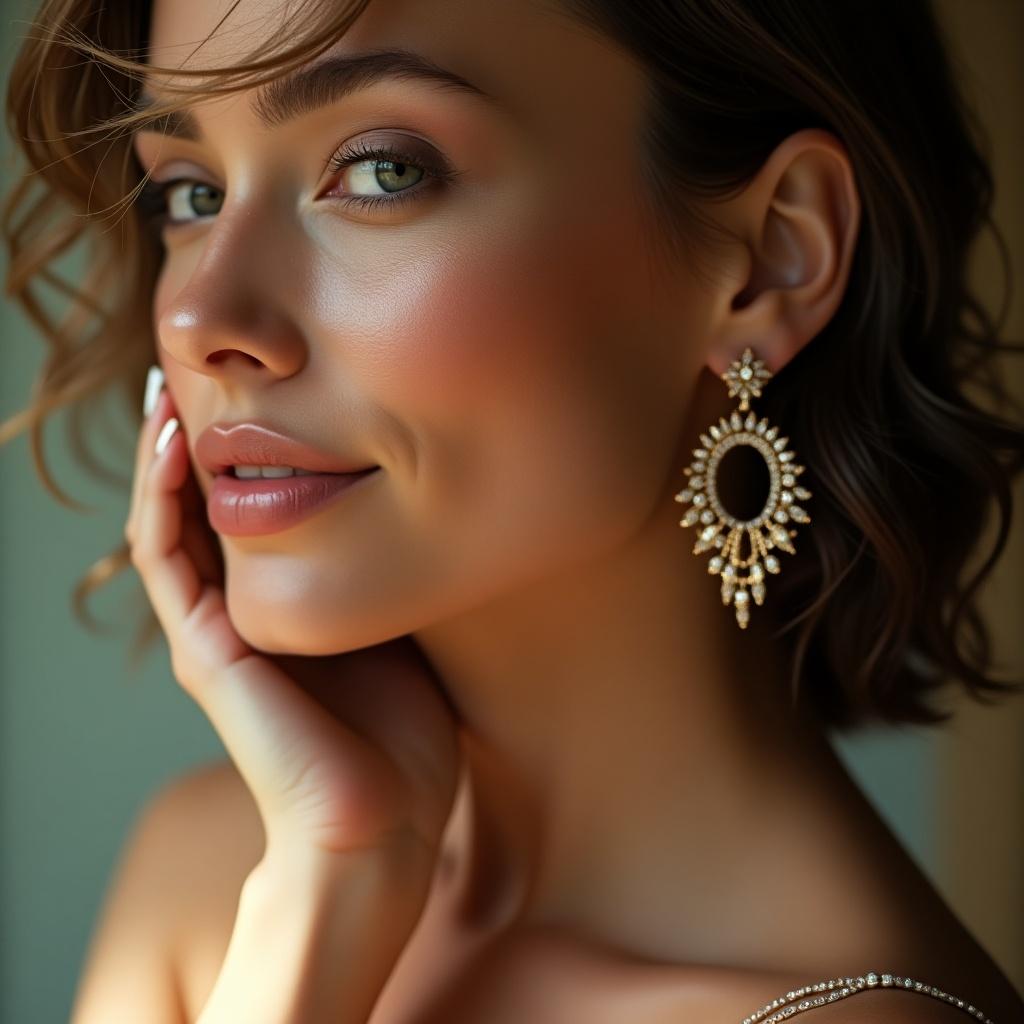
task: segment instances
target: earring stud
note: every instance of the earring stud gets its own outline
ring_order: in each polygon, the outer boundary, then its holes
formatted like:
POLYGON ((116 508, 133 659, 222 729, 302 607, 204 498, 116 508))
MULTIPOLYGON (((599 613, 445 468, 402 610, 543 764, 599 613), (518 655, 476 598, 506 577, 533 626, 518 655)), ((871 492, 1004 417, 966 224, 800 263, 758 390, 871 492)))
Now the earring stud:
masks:
POLYGON ((720 576, 722 605, 733 604, 737 623, 742 630, 749 622, 751 596, 759 607, 764 602, 766 573, 777 574, 782 570, 774 549, 796 554, 792 542, 797 532, 788 525, 812 521, 798 501, 805 501, 813 495, 796 481, 806 468, 795 463, 796 453, 788 449, 788 437, 778 437, 779 429, 750 411, 749 400, 761 396, 761 389, 773 375, 749 347, 721 376, 729 388, 728 397, 740 396, 740 403, 727 420, 724 416, 700 435, 701 447, 693 450, 694 461, 682 471, 688 478, 686 487, 674 496, 677 502, 691 504, 680 522, 681 528, 701 524, 692 554, 714 551, 707 568, 709 574, 720 576), (751 447, 763 457, 769 471, 769 492, 760 513, 747 521, 733 516, 720 502, 716 476, 722 457, 736 445, 751 447), (748 555, 741 554, 744 532, 748 535, 748 555))

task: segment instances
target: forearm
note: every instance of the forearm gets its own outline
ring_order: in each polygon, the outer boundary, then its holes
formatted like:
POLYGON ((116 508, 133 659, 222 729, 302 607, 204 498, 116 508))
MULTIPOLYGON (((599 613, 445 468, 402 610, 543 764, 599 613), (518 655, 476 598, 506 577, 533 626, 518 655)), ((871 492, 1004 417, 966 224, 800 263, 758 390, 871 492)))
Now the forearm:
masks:
POLYGON ((417 840, 386 849, 302 864, 293 859, 265 859, 245 880, 224 964, 196 1024, 364 1024, 421 913, 429 885, 429 860, 417 840))

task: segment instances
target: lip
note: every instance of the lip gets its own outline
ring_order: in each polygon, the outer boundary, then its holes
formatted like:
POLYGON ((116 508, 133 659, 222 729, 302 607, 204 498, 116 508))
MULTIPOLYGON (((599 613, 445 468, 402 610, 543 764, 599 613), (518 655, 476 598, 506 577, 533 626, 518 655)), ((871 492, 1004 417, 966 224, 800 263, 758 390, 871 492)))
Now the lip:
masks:
POLYGON ((380 467, 374 466, 357 472, 320 474, 273 479, 240 479, 228 474, 221 474, 215 477, 207 498, 207 515, 211 527, 218 533, 233 536, 255 536, 275 533, 290 528, 339 498, 363 480, 376 474, 380 467))
POLYGON ((198 463, 214 476, 207 498, 207 515, 211 527, 218 533, 234 536, 255 536, 278 532, 297 524, 380 468, 331 454, 268 426, 254 422, 234 423, 217 422, 205 427, 196 438, 194 454, 198 463), (242 479, 229 472, 233 465, 286 466, 310 471, 310 475, 275 478, 242 479))
POLYGON ((308 470, 320 474, 344 474, 357 473, 377 467, 327 453, 305 442, 258 423, 212 423, 197 435, 194 454, 200 465, 214 476, 224 473, 236 464, 286 466, 308 470))

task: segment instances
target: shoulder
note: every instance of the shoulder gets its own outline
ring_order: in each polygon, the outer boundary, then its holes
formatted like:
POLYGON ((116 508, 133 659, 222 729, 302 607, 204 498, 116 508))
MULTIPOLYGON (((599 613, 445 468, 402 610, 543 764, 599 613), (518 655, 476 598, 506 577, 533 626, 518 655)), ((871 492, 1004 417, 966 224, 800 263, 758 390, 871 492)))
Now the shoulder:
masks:
POLYGON ((218 758, 195 766, 165 783, 150 800, 145 813, 153 819, 153 826, 171 831, 176 842, 183 844, 186 853, 193 849, 201 850, 208 857, 211 851, 209 841, 225 835, 238 835, 240 843, 217 849, 227 854, 244 851, 246 861, 256 845, 262 847, 262 826, 254 800, 233 762, 226 758, 218 758))
POLYGON ((161 882, 148 887, 152 897, 168 907, 180 906, 183 899, 194 893, 208 896, 227 880, 239 876, 241 882, 262 855, 262 825, 254 802, 232 761, 221 759, 200 764, 162 784, 147 800, 132 824, 120 854, 120 870, 137 874, 143 882, 161 882))
POLYGON ((230 912, 233 923, 234 910, 243 882, 261 858, 264 848, 264 832, 255 802, 234 764, 229 759, 217 759, 200 765, 171 780, 152 799, 146 813, 150 820, 147 827, 164 849, 165 877, 174 890, 180 905, 189 912, 182 916, 192 925, 196 920, 194 913, 221 908, 230 912))
POLYGON ((217 834, 223 834, 229 827, 233 832, 240 827, 244 829, 241 838, 249 842, 244 848, 247 854, 252 851, 254 842, 262 848, 263 837, 262 826, 254 799, 234 763, 226 757, 203 762, 170 781, 163 796, 167 802, 191 813, 200 815, 204 824, 219 830, 217 834))
POLYGON ((178 1009, 181 993, 179 961, 183 938, 204 934, 199 948, 220 942, 220 933, 233 925, 235 903, 245 878, 262 855, 262 826, 253 802, 233 765, 217 762, 199 766, 163 784, 143 805, 123 840, 86 953, 74 1001, 73 1020, 139 1019, 137 1009, 145 1006, 147 1021, 181 1020, 178 1009))
POLYGON ((201 1006, 212 987, 227 950, 243 884, 263 855, 265 838, 262 823, 252 794, 232 761, 226 758, 203 763, 168 782, 153 798, 146 812, 150 820, 146 829, 162 849, 160 871, 169 965, 186 1007, 201 1006))
POLYGON ((133 850, 132 857, 141 864, 150 880, 159 880, 159 887, 154 886, 154 897, 159 897, 170 942, 177 942, 180 927, 193 927, 198 915, 224 908, 232 912, 243 882, 262 856, 264 839, 262 825, 254 800, 232 761, 219 758, 194 767, 164 783, 149 799, 135 822, 127 845, 133 850))

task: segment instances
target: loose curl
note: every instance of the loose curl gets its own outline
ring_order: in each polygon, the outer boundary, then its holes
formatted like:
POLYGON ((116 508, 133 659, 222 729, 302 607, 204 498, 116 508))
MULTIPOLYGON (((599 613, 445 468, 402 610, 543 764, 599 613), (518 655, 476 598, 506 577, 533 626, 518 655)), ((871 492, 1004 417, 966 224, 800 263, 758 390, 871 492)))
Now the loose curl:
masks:
MULTIPOLYGON (((887 2, 792 0, 548 0, 553 11, 611 39, 637 59, 650 78, 643 158, 652 237, 701 273, 725 230, 708 213, 715 201, 738 193, 788 134, 813 126, 835 133, 850 155, 862 203, 861 227, 846 293, 833 319, 773 380, 760 411, 785 427, 813 477, 816 509, 807 544, 774 585, 773 624, 790 649, 792 700, 802 696, 825 725, 842 732, 871 721, 934 724, 951 718, 927 699, 952 680, 983 703, 1024 686, 991 678, 991 638, 975 602, 1005 546, 1013 514, 1012 483, 1024 464, 1022 409, 1005 389, 994 357, 1024 348, 1000 339, 1009 303, 1010 262, 1005 241, 991 215, 994 189, 987 136, 955 83, 951 57, 930 0, 887 2), (968 255, 984 227, 997 241, 1007 286, 1003 309, 994 319, 968 287, 968 255), (970 575, 967 569, 994 508, 999 516, 993 547, 970 575)), ((371 1, 300 3, 274 35, 237 65, 213 69, 146 65, 150 4, 46 0, 16 58, 7 93, 7 122, 30 170, 6 197, 1 226, 10 256, 6 290, 28 314, 50 347, 28 408, 0 425, 0 444, 30 428, 33 459, 44 485, 61 503, 80 506, 60 490, 44 462, 41 427, 52 412, 70 406, 73 450, 90 471, 110 477, 82 441, 81 418, 108 389, 115 389, 137 422, 146 368, 156 361, 150 304, 162 256, 160 239, 132 205, 146 178, 130 147, 130 131, 194 102, 256 87, 314 58, 336 43, 371 1), (87 279, 72 285, 54 273, 52 262, 81 240, 91 247, 87 279), (141 112, 132 108, 144 76, 200 80, 162 88, 169 101, 141 112), (35 284, 47 283, 71 303, 63 321, 46 313, 35 284)), ((76 616, 93 629, 85 598, 131 564, 126 544, 93 564, 72 593, 76 616)), ((160 629, 150 610, 132 649, 136 658, 160 629)))

